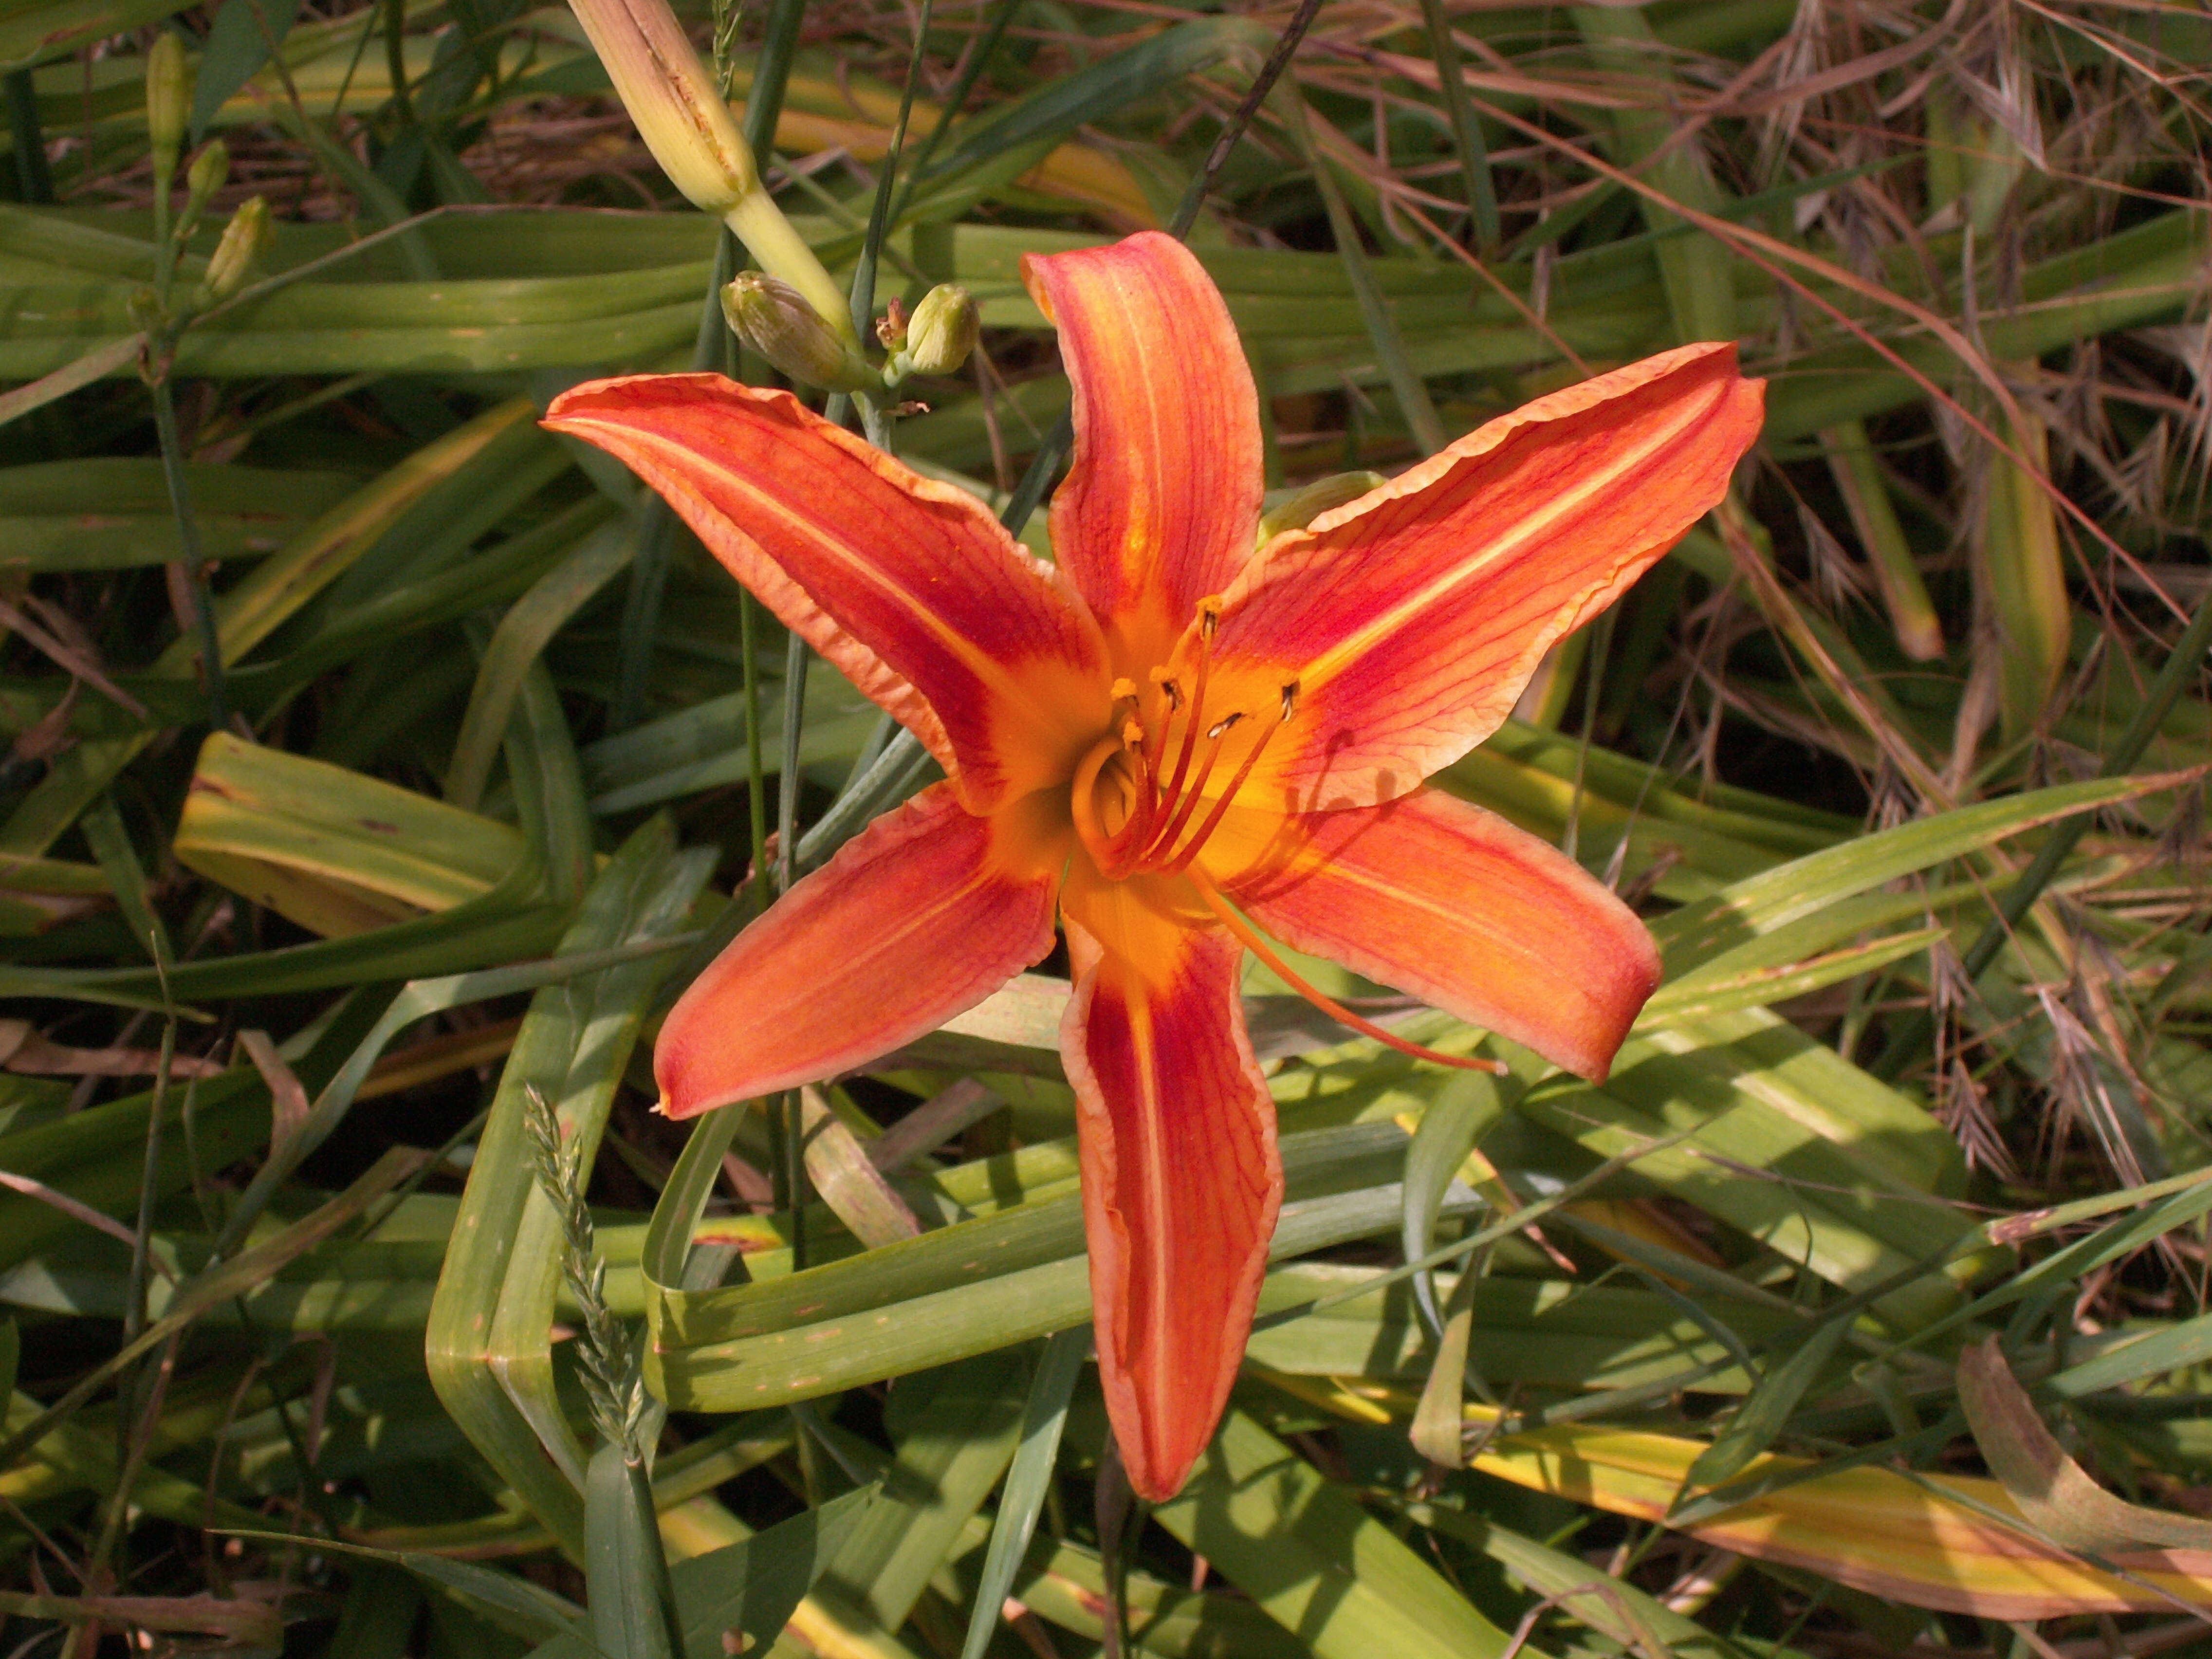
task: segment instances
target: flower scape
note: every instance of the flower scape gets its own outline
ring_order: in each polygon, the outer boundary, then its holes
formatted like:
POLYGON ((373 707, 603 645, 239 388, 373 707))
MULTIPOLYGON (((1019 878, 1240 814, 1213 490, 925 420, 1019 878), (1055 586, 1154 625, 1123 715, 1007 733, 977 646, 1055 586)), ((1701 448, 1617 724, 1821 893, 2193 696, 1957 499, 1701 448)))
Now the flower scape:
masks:
MULTIPOLYGON (((1630 908, 1557 848, 1424 782, 1497 729, 1548 647, 1613 603, 1722 496, 1761 422, 1763 383, 1740 375, 1733 343, 1687 345, 1538 398, 1359 497, 1255 545, 1262 510, 1261 439, 1254 382, 1225 305, 1196 259, 1175 240, 1147 232, 1113 245, 1024 261, 1025 282, 1058 332, 1074 397, 1073 460, 1049 507, 1052 565, 1030 556, 973 496, 926 478, 781 392, 700 374, 623 377, 576 386, 553 404, 546 424, 609 451, 663 495, 739 582, 925 745, 946 775, 876 823, 750 926, 690 988, 664 1024, 654 1062, 664 1109, 678 1119, 854 1069, 937 1027, 1049 954, 1064 929, 1074 983, 1060 1044, 1076 1098, 1099 1375, 1131 1486, 1154 1501, 1174 1494, 1211 1437, 1243 1355, 1283 1192, 1271 1100, 1245 1032, 1239 994, 1246 949, 1306 989, 1277 945, 1325 957, 1600 1079, 1660 972, 1653 942, 1630 908)), ((1410 1046, 1311 992, 1358 1030, 1410 1046)))

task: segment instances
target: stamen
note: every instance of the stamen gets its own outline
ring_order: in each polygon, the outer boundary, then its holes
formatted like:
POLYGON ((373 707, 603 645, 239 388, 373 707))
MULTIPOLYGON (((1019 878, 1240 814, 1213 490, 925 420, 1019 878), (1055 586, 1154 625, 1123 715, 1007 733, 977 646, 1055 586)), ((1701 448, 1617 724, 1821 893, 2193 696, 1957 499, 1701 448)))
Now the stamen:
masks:
POLYGON ((1481 1057, 1446 1054, 1407 1040, 1359 1016, 1314 988, 1287 964, 1268 940, 1229 905, 1209 879, 1199 873, 1189 878, 1202 901, 1233 936, 1296 992, 1332 1018, 1352 1030, 1409 1055, 1452 1067, 1504 1075, 1510 1069, 1502 1062, 1481 1057))
POLYGON ((1156 863, 1175 843, 1197 809, 1220 751, 1219 736, 1241 716, 1233 716, 1209 732, 1210 741, 1204 761, 1186 790, 1170 789, 1168 797, 1177 803, 1176 810, 1168 826, 1149 842, 1140 858, 1140 862, 1156 863))
MULTIPOLYGON (((1210 651, 1203 641, 1211 638, 1210 632, 1202 629, 1202 641, 1198 655, 1196 680, 1188 712, 1186 726, 1175 769, 1164 793, 1170 801, 1181 798, 1196 742, 1206 691, 1210 664, 1210 651)), ((1205 615, 1201 604, 1201 623, 1205 615)))
POLYGON ((1197 832, 1165 867, 1167 874, 1181 873, 1187 869, 1224 817, 1276 730, 1291 719, 1299 684, 1295 680, 1281 688, 1283 714, 1277 727, 1268 728, 1248 753, 1231 781, 1197 832))
POLYGON ((1246 755, 1226 789, 1221 793, 1199 830, 1164 866, 1164 873, 1177 874, 1186 872, 1200 851, 1219 826, 1276 730, 1279 729, 1279 726, 1267 728, 1246 755))

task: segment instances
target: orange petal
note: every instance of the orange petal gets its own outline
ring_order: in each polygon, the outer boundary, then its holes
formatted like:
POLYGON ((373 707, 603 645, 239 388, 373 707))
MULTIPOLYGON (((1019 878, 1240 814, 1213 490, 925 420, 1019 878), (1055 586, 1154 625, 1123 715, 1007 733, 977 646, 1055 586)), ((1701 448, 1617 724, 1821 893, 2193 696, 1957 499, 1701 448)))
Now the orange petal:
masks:
POLYGON ((1117 672, 1136 673, 1163 659, 1203 597, 1222 591, 1250 556, 1263 493, 1261 453, 1254 381, 1226 307, 1206 270, 1179 241, 1153 231, 1107 246, 1023 260, 1023 275, 1039 306, 1055 325, 1073 392, 1073 465, 1052 500, 1050 526, 1054 554, 1115 642, 1117 672))
POLYGON ((992 819, 970 816, 949 783, 933 786, 872 824, 741 933, 689 988, 669 1014, 655 1048, 655 1073, 667 1114, 677 1118, 850 1070, 933 1030, 1046 955, 1054 946, 1054 902, 1064 854, 1024 802, 992 819))
POLYGON ((1217 636, 1208 709, 1270 711, 1295 681, 1297 708, 1254 781, 1300 810, 1370 805, 1402 793, 1486 738, 1505 717, 1547 647, 1611 603, 1724 495, 1732 468, 1759 433, 1765 383, 1740 377, 1733 344, 1686 346, 1541 398, 1479 429, 1372 493, 1269 544, 1230 590, 1217 636))
POLYGON ((1491 812, 1425 788, 1378 807, 1312 814, 1273 824, 1278 832, 1263 850, 1266 816, 1247 811, 1206 849, 1209 869, 1234 858, 1245 867, 1220 878, 1224 890, 1261 929, 1299 951, 1326 957, 1528 1047, 1582 1076, 1601 1080, 1635 1017, 1658 982, 1661 962, 1649 933, 1629 908, 1565 854, 1491 812))
POLYGON ((1153 1502, 1172 1497, 1212 1435, 1244 1350, 1282 1194, 1272 1103, 1246 1037, 1238 991, 1243 949, 1219 927, 1200 927, 1152 900, 1170 884, 1146 878, 1105 884, 1079 857, 1071 871, 1064 908, 1076 988, 1062 1024, 1062 1051, 1077 1098, 1082 1182, 1100 1374, 1110 1419, 1134 1490, 1153 1502))
POLYGON ((714 554, 780 618, 922 740, 979 812, 1068 773, 1106 718, 1108 680, 1095 627, 1055 570, 1028 556, 973 497, 927 478, 807 410, 787 392, 738 386, 717 375, 635 376, 585 384, 555 399, 545 424, 612 453, 665 497, 714 554))

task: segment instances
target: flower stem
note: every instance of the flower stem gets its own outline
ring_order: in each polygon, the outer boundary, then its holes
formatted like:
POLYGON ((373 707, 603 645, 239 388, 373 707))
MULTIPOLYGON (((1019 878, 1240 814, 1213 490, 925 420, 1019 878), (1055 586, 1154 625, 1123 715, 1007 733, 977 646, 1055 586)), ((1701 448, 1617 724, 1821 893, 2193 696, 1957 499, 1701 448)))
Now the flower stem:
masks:
MULTIPOLYGON (((211 726, 222 729, 228 721, 220 643, 203 567, 202 546, 191 501, 166 362, 161 363, 149 386, 165 477, 178 530, 182 565, 189 593, 211 726)), ((167 341, 154 343, 166 354, 167 341)))

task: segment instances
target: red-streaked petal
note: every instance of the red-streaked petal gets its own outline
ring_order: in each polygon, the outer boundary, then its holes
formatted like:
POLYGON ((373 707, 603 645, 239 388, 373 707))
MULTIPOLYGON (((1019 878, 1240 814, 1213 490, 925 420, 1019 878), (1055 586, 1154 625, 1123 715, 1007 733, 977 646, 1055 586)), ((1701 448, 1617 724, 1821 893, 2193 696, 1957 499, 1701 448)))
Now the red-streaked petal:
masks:
POLYGON ((1243 1352, 1280 1201, 1282 1184, 1272 1102, 1246 1037, 1238 990, 1243 949, 1218 927, 1199 928, 1147 902, 1160 881, 1101 882, 1079 856, 1070 874, 1064 909, 1076 987, 1062 1025, 1062 1054, 1075 1091, 1097 1353, 1105 1400, 1133 1487, 1153 1502, 1171 1498, 1212 1437, 1243 1352))
POLYGON ((1731 343, 1684 347, 1541 398, 1482 428, 1372 493, 1269 544, 1230 591, 1217 636, 1208 712, 1267 714, 1296 681, 1297 715, 1274 739, 1252 786, 1296 811, 1370 805, 1402 793, 1486 738, 1506 715, 1546 648, 1613 601, 1723 495, 1732 468, 1759 433, 1764 384, 1739 375, 1731 343))
POLYGON ((1023 259, 1024 279, 1057 331, 1073 390, 1073 465, 1051 501, 1050 525, 1054 554, 1115 642, 1117 671, 1139 674, 1163 658, 1190 619, 1197 599, 1223 590, 1251 555, 1264 484, 1255 382, 1224 303, 1201 264, 1179 241, 1146 232, 1108 246, 1023 259))
POLYGON ((815 416, 787 392, 738 386, 714 374, 629 377, 586 384, 556 398, 544 424, 612 453, 668 500, 718 559, 860 689, 915 732, 945 767, 970 810, 982 811, 1067 773, 1105 719, 1107 675, 1097 629, 1057 572, 1027 556, 973 497, 917 474, 858 438, 815 416))
POLYGON ((677 1118, 847 1071, 930 1031, 1048 953, 1054 941, 1054 911, 1066 836, 1054 835, 1031 799, 988 819, 969 815, 948 782, 933 786, 876 822, 738 936, 680 998, 663 1026, 653 1060, 664 1109, 677 1118))
POLYGON ((1658 982, 1661 962, 1650 933, 1626 905, 1559 850, 1488 811, 1425 787, 1381 806, 1279 818, 1245 810, 1234 812, 1206 850, 1206 863, 1230 896, 1262 931, 1301 951, 1323 956, 1529 1048, 1582 1076, 1601 1080, 1635 1017, 1658 982))

